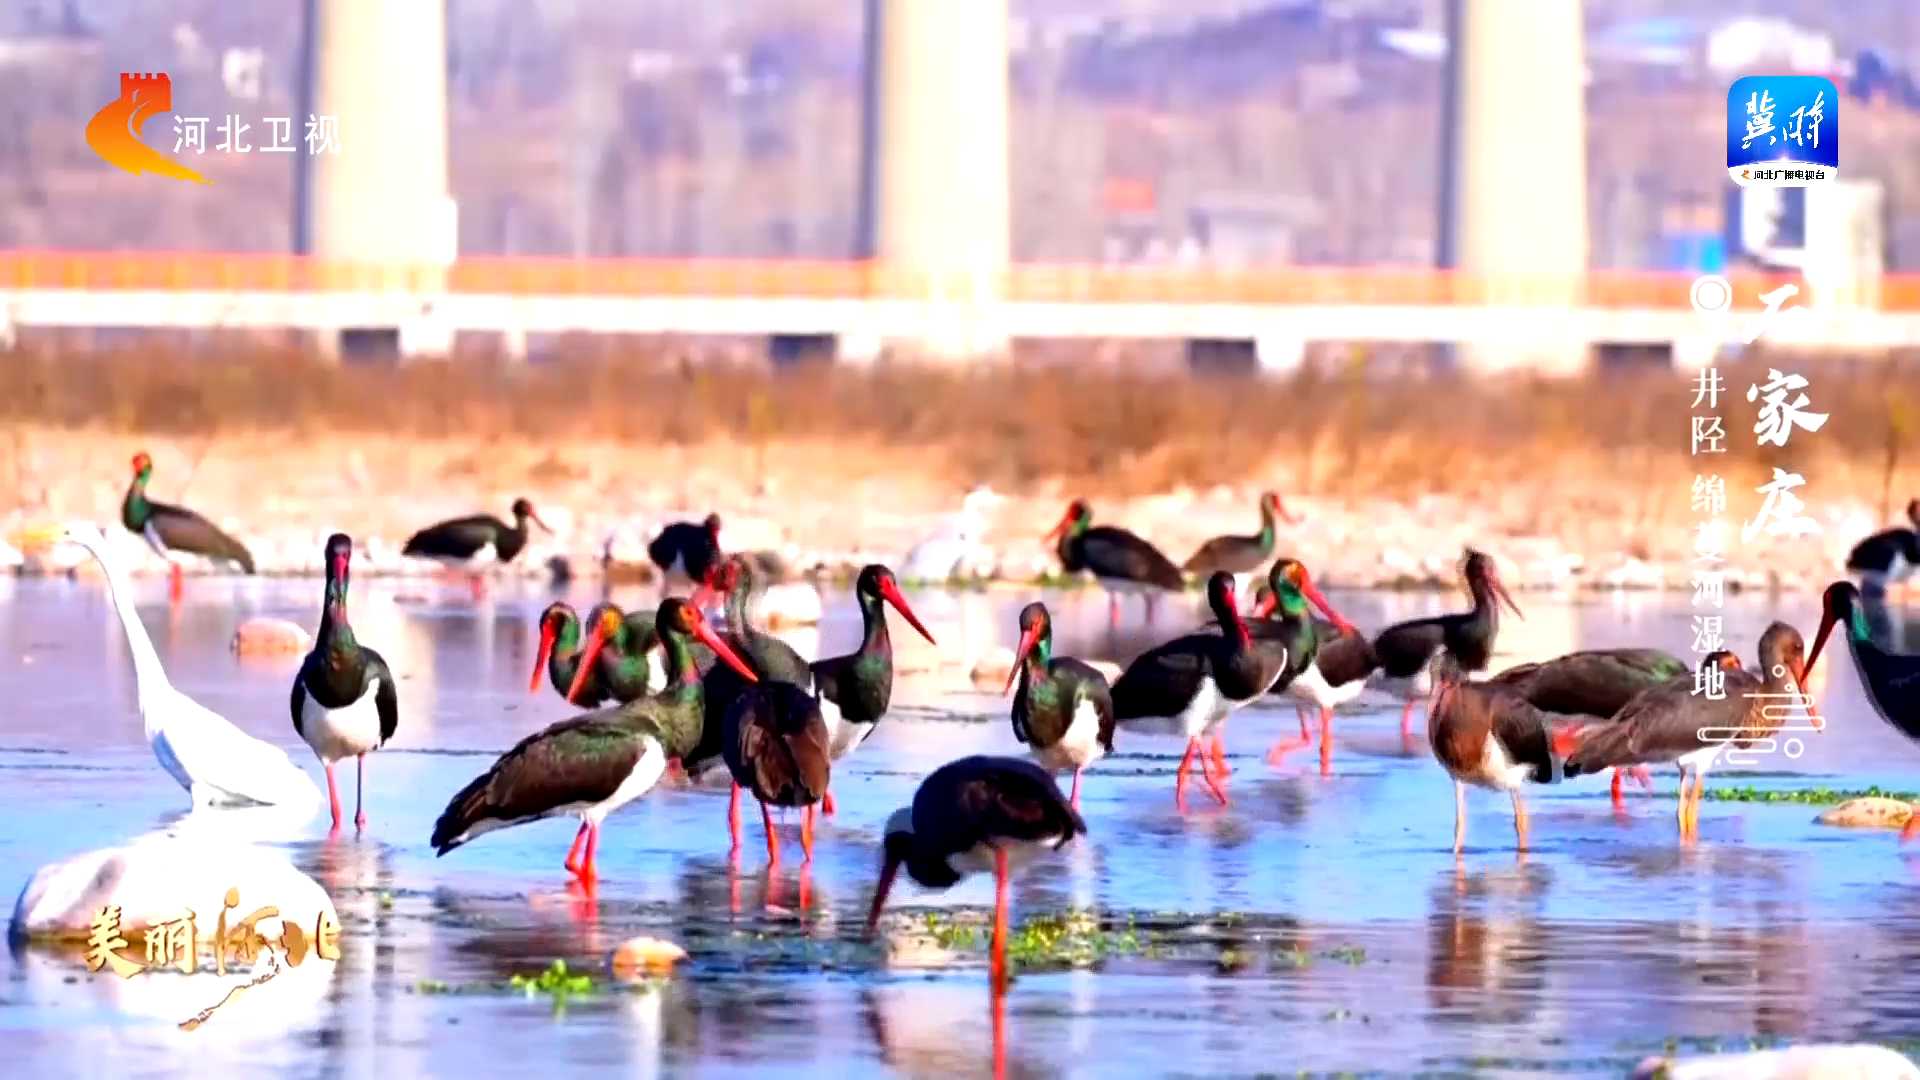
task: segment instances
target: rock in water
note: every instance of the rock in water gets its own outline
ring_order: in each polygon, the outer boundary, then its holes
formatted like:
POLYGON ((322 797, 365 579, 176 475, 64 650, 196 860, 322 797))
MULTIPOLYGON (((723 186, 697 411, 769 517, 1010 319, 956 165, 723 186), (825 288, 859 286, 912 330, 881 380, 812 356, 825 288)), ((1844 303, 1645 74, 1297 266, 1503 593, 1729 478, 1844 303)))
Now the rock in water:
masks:
POLYGON ((313 641, 312 635, 302 627, 288 620, 268 617, 254 617, 246 620, 237 627, 231 643, 231 650, 239 656, 303 655, 311 648, 313 641))
POLYGON ((1004 647, 994 647, 977 660, 970 671, 970 678, 975 688, 986 692, 999 692, 1004 688, 1015 661, 1015 655, 1012 649, 1004 647))
POLYGON ((1844 827, 1867 828, 1904 828, 1914 811, 1913 805, 1901 800, 1871 796, 1848 800, 1821 814, 1815 819, 1817 823, 1844 827))
POLYGON ((1864 1044, 1824 1044, 1748 1053, 1716 1055, 1677 1060, 1657 1057, 1645 1059, 1633 1073, 1634 1080, 1650 1080, 1656 1076, 1670 1080, 1868 1080, 1920 1080, 1920 1070, 1909 1059, 1886 1047, 1864 1044))
POLYGON ((676 944, 662 939, 645 936, 639 936, 626 940, 614 950, 610 962, 611 971, 616 979, 625 982, 637 981, 651 974, 662 973, 671 969, 675 963, 688 958, 685 950, 676 944))
POLYGON ((154 1021, 187 1032, 208 1024, 217 1039, 292 1035, 297 1027, 324 1013, 340 951, 354 947, 339 930, 336 909, 320 886, 270 848, 228 839, 156 833, 119 846, 89 852, 43 867, 30 879, 17 901, 10 930, 20 999, 44 1007, 72 1008, 76 993, 93 999, 96 1007, 119 1016, 154 1021), (100 969, 89 978, 87 960, 93 921, 107 905, 120 907, 119 942, 109 952, 144 969, 117 972, 103 956, 100 969), (186 956, 166 951, 149 964, 146 935, 151 926, 174 923, 182 945, 189 928, 195 943, 191 974, 178 970, 186 956), (227 951, 216 960, 223 912, 228 939, 227 951), (279 913, 254 920, 251 935, 241 928, 259 911, 277 908, 279 913), (326 954, 315 947, 324 931, 326 954))
POLYGON ((95 918, 105 906, 119 906, 124 931, 176 920, 192 912, 197 930, 210 939, 224 911, 230 927, 261 907, 277 907, 279 915, 261 920, 255 927, 269 939, 279 940, 283 918, 292 921, 310 937, 320 916, 338 922, 334 905, 324 890, 283 856, 265 846, 190 832, 148 834, 122 845, 90 851, 41 867, 28 881, 17 900, 8 934, 12 942, 86 939, 95 918), (227 910, 228 890, 237 891, 237 910, 227 910))
POLYGON ((760 615, 768 629, 818 625, 822 616, 822 606, 818 590, 811 584, 804 581, 769 586, 761 600, 760 615))

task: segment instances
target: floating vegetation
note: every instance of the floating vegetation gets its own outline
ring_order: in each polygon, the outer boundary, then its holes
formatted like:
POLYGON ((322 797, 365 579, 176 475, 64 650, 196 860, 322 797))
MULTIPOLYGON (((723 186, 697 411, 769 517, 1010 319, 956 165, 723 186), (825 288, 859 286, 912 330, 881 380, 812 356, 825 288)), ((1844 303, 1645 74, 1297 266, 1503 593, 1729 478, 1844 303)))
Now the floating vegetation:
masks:
MULTIPOLYGON (((1007 955, 1018 967, 1037 969, 1087 967, 1115 955, 1138 955, 1154 951, 1131 917, 1123 928, 1104 928, 1092 912, 1076 910, 1062 913, 1032 916, 1008 932, 1007 955)), ((961 921, 941 912, 927 912, 924 917, 924 930, 941 948, 953 951, 969 951, 986 948, 991 940, 991 927, 982 922, 961 921)))
POLYGON ((1859 798, 1886 798, 1909 802, 1920 800, 1920 793, 1893 791, 1875 786, 1863 789, 1836 789, 1824 787, 1799 789, 1765 789, 1747 785, 1734 787, 1719 787, 1707 789, 1701 798, 1708 801, 1767 804, 1791 804, 1815 806, 1833 805, 1859 798))
POLYGON ((1345 963, 1350 966, 1358 966, 1366 962, 1366 952, 1363 947, 1349 945, 1336 948, 1324 954, 1330 958, 1345 963))
POLYGON ((555 959, 549 967, 535 976, 515 975, 509 980, 509 985, 531 997, 541 994, 549 995, 553 1000, 555 1012, 562 1011, 569 998, 590 995, 596 991, 592 977, 586 974, 570 972, 564 960, 555 959))

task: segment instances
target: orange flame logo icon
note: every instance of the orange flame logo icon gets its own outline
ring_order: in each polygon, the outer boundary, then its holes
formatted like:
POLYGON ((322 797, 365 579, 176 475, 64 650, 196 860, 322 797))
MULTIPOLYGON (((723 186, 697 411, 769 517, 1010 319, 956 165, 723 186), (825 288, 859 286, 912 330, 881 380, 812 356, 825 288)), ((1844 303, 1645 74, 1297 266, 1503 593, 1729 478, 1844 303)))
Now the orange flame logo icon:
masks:
POLYGON ((106 162, 135 175, 146 172, 204 184, 212 183, 207 178, 141 142, 138 137, 146 121, 154 115, 172 111, 170 77, 164 73, 121 73, 119 97, 97 112, 85 128, 86 143, 106 162))

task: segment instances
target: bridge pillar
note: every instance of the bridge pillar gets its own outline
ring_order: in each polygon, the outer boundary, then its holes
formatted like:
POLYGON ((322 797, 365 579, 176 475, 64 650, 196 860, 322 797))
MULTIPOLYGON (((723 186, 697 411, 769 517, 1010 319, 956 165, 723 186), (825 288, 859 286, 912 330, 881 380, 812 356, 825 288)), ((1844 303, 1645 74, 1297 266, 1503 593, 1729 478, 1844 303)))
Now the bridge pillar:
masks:
MULTIPOLYGON (((457 251, 457 217, 448 186, 445 4, 439 0, 306 0, 302 106, 292 132, 298 168, 294 230, 296 252, 347 266, 353 289, 406 295, 419 303, 421 314, 395 318, 393 326, 354 328, 363 338, 391 334, 401 355, 444 353, 452 335, 432 313, 433 300, 446 292, 446 271, 457 251), (305 130, 307 114, 332 121, 336 149, 313 152, 305 130)), ((342 333, 327 332, 321 348, 337 355, 342 333)))
POLYGON ((878 291, 926 305, 915 340, 897 343, 929 357, 958 360, 1005 352, 1008 342, 998 314, 1010 260, 1008 0, 929 3, 924 0, 867 0, 867 80, 863 135, 859 251, 880 264, 878 291))
MULTIPOLYGON (((1545 314, 1580 307, 1589 251, 1582 3, 1578 0, 1539 3, 1526 0, 1446 0, 1449 47, 1444 104, 1440 264, 1489 280, 1488 304, 1523 303, 1545 314)), ((1549 336, 1525 342, 1461 344, 1453 353, 1463 367, 1487 373, 1521 368, 1573 375, 1588 368, 1590 344, 1571 336, 1558 340, 1549 336)))

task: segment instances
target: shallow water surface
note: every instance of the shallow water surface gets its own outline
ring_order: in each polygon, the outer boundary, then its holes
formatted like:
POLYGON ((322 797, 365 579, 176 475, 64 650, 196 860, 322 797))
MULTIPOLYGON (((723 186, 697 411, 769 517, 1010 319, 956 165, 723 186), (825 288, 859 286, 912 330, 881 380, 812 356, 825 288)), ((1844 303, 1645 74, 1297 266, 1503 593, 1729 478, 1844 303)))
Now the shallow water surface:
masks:
MULTIPOLYGON (((1178 739, 1128 736, 1084 781, 1090 840, 1030 866, 1015 883, 1014 919, 1066 920, 1090 966, 1071 968, 1057 948, 1017 977, 997 1021, 987 989, 983 935, 969 932, 991 905, 991 880, 971 880, 942 895, 897 888, 884 945, 860 940, 884 820, 932 767, 967 752, 1016 752, 1004 699, 969 685, 971 658, 1012 641, 1026 589, 909 593, 938 650, 897 620, 895 714, 834 776, 840 813, 821 827, 813 866, 802 872, 794 820, 782 823, 783 861, 772 871, 752 812, 740 857, 728 858, 724 785, 664 786, 608 821, 599 853, 602 881, 591 901, 568 886, 560 864, 575 826, 554 820, 492 834, 437 860, 425 841, 448 797, 521 736, 572 713, 547 686, 527 692, 542 592, 506 590, 477 604, 458 590, 368 580, 354 584, 357 636, 384 653, 400 682, 400 733, 367 763, 369 831, 328 840, 324 812, 280 846, 331 893, 342 915, 344 960, 308 1003, 264 1024, 175 1028, 202 1003, 165 990, 167 976, 87 976, 74 949, 18 948, 0 992, 0 1029, 17 1075, 151 1075, 222 1063, 298 1075, 489 1075, 538 1065, 621 1073, 944 1075, 989 1073, 998 1039, 1008 1075, 1241 1074, 1298 1070, 1382 1073, 1622 1075, 1647 1053, 1776 1042, 1920 1037, 1920 860, 1890 834, 1818 827, 1808 806, 1705 802, 1697 845, 1676 842, 1671 769, 1616 815, 1598 779, 1532 790, 1533 851, 1517 858, 1506 798, 1473 791, 1467 853, 1452 856, 1452 786, 1386 699, 1340 716, 1330 776, 1307 749, 1269 767, 1266 747, 1298 727, 1291 706, 1260 702, 1229 722, 1232 806, 1218 809, 1197 786, 1184 817, 1171 799, 1178 739), (640 990, 610 990, 603 976, 611 947, 639 932, 679 941, 692 956, 671 979, 640 990), (599 976, 600 992, 563 1004, 495 986, 561 959, 599 976)), ((168 824, 186 803, 144 742, 122 634, 97 583, 0 580, 0 773, 12 812, 0 818, 0 862, 15 890, 38 865, 168 824)), ((202 581, 170 608, 156 583, 140 585, 141 612, 175 685, 293 755, 319 781, 320 767, 292 730, 286 702, 297 659, 239 660, 227 648, 236 621, 254 613, 314 621, 318 582, 202 581)), ((1715 772, 1714 786, 1920 788, 1920 752, 1872 715, 1842 649, 1831 648, 1814 685, 1831 725, 1798 755, 1715 772)), ((1522 597, 1528 618, 1504 623, 1496 667, 1583 647, 1646 643, 1691 657, 1685 597, 1522 597)), ((1154 625, 1107 629, 1104 599, 1087 591, 1051 595, 1059 653, 1121 660, 1195 622, 1199 608, 1164 604, 1154 625)), ((1726 622, 1744 658, 1770 618, 1815 630, 1815 597, 1729 599, 1726 622)), ((1362 627, 1454 608, 1450 595, 1332 593, 1333 601, 1362 627)), ((822 626, 789 635, 805 656, 846 652, 858 638, 857 611, 836 591, 822 626)), ((1917 649, 1920 627, 1896 613, 1885 630, 1898 647, 1917 649)), ((652 606, 651 590, 615 590, 619 602, 652 606)))

